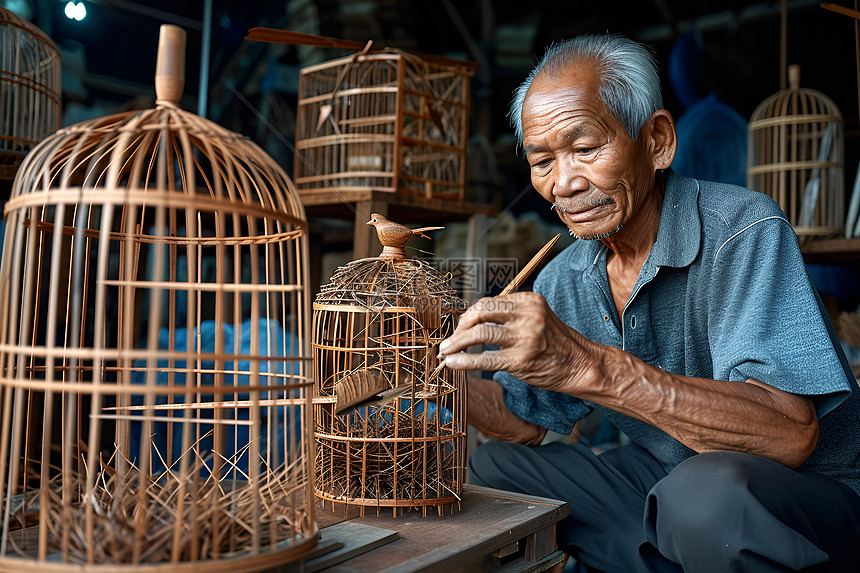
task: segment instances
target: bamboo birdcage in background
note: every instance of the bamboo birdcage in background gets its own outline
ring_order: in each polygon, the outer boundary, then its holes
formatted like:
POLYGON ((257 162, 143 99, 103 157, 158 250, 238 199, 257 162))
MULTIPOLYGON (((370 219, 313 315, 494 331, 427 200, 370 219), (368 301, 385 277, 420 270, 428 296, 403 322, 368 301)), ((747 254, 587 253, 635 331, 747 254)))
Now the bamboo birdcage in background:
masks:
POLYGON ((61 75, 59 51, 44 32, 32 24, 0 6, 0 179, 12 180, 23 157, 42 139, 60 127, 61 114, 60 79, 61 75))
POLYGON ((462 492, 466 447, 466 391, 464 371, 437 370, 438 343, 452 334, 464 305, 449 284, 447 278, 423 261, 406 259, 403 253, 386 246, 381 257, 358 260, 336 270, 329 284, 323 286, 314 303, 313 327, 314 369, 317 391, 314 400, 314 418, 317 447, 315 478, 317 495, 324 500, 364 507, 403 509, 436 507, 440 515, 446 505, 457 506, 462 492), (392 396, 369 404, 349 399, 370 397, 380 393, 392 396))
POLYGON ((350 57, 303 68, 300 74, 296 137, 295 182, 300 194, 304 195, 372 189, 430 197, 463 200, 470 100, 470 73, 467 68, 428 60, 410 53, 390 51, 385 53, 357 54, 350 57))
POLYGON ((308 237, 304 210, 288 177, 261 149, 243 137, 178 108, 184 77, 184 31, 163 25, 157 68, 155 109, 118 114, 70 126, 45 139, 22 163, 6 211, 7 229, 0 271, 0 470, 3 516, 0 569, 20 571, 259 571, 302 556, 317 544, 313 489, 308 272, 308 237))
POLYGON ((817 91, 800 87, 800 66, 789 66, 789 88, 778 92, 757 106, 749 122, 748 187, 770 195, 785 213, 801 240, 817 236, 828 236, 840 234, 844 226, 843 145, 843 122, 841 113, 831 99, 817 91))

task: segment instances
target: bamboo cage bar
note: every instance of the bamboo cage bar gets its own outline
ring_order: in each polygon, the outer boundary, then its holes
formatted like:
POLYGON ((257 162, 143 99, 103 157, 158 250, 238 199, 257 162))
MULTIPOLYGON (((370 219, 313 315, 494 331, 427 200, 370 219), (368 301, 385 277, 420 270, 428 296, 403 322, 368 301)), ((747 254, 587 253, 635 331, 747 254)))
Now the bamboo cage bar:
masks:
POLYGON ((360 506, 362 515, 366 507, 391 508, 394 514, 415 508, 425 515, 429 507, 439 513, 459 507, 464 477, 466 446, 466 395, 465 372, 446 369, 435 372, 439 343, 453 332, 458 317, 465 307, 443 275, 424 262, 384 252, 380 257, 358 260, 338 269, 317 296, 313 306, 313 365, 315 381, 314 418, 317 449, 315 490, 318 497, 333 504, 360 506), (347 388, 358 380, 376 383, 372 391, 393 392, 393 398, 378 403, 354 405, 339 413, 337 407, 347 388))
POLYGON ((4 8, 0 7, 0 179, 12 181, 24 156, 43 138, 60 127, 61 113, 61 82, 60 55, 57 48, 46 34, 34 25, 4 8))
POLYGON ((828 237, 843 233, 845 201, 843 159, 843 119, 840 111, 831 99, 817 91, 800 87, 800 66, 789 66, 789 88, 780 91, 763 101, 754 111, 749 122, 748 187, 767 194, 776 201, 791 223, 800 241, 804 242, 814 237, 828 237))
POLYGON ((302 557, 316 546, 318 531, 314 516, 310 296, 308 292, 308 230, 304 211, 292 181, 268 155, 247 139, 179 108, 184 64, 184 31, 163 25, 156 76, 157 108, 114 115, 67 127, 44 139, 22 162, 5 210, 6 232, 0 269, 0 482, 2 521, 0 570, 24 571, 259 572, 302 557))
POLYGON ((462 200, 464 196, 471 72, 466 68, 427 61, 415 55, 389 50, 383 53, 361 54, 304 68, 300 72, 294 180, 300 194, 331 193, 344 190, 380 190, 436 198, 462 200))

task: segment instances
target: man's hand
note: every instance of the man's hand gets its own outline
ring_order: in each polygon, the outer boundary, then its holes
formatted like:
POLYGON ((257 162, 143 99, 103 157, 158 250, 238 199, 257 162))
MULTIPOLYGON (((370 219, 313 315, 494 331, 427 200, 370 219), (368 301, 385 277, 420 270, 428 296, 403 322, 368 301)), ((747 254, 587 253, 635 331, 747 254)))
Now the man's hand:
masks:
POLYGON ((440 345, 440 352, 444 354, 447 366, 453 369, 504 370, 532 385, 573 395, 576 386, 593 371, 592 367, 599 359, 601 346, 590 341, 563 323, 549 308, 544 298, 537 293, 523 292, 492 298, 484 298, 476 302, 461 318, 454 334, 440 345), (474 343, 500 346, 501 350, 471 354, 461 353, 474 343))
POLYGON ((506 441, 521 443, 527 445, 540 445, 546 433, 546 429, 518 418, 504 404, 502 386, 493 380, 468 377, 468 422, 490 438, 506 441))

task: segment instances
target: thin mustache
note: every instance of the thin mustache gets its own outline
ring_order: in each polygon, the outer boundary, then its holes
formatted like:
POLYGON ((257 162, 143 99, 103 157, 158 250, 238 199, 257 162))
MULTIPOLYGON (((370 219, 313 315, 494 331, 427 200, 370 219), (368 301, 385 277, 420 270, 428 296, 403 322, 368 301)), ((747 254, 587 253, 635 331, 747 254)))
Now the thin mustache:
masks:
POLYGON ((584 210, 583 208, 592 208, 615 203, 615 201, 610 197, 605 197, 599 199, 585 200, 574 203, 567 204, 567 207, 557 199, 552 205, 551 210, 555 210, 561 213, 576 212, 584 210))

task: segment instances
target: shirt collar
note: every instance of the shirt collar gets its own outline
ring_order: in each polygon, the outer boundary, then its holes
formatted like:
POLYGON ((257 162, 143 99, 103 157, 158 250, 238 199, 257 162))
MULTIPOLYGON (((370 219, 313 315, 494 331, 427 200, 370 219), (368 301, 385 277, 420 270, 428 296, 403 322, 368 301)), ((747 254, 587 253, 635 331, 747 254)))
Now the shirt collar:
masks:
POLYGON ((671 169, 667 169, 666 187, 657 239, 652 249, 650 257, 655 266, 667 266, 681 268, 690 265, 699 254, 701 239, 701 224, 698 209, 699 184, 697 180, 680 176, 671 169))
MULTIPOLYGON (((658 266, 667 266, 680 268, 690 265, 699 253, 701 238, 701 225, 698 209, 698 201, 699 185, 697 180, 678 175, 671 168, 666 173, 666 186, 657 238, 649 256, 650 265, 658 266)), ((584 256, 571 257, 571 265, 574 269, 583 271, 603 260, 605 247, 602 242, 597 240, 587 241, 577 240, 584 256)))

